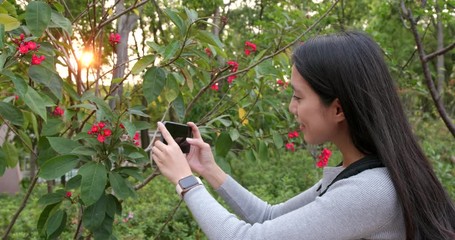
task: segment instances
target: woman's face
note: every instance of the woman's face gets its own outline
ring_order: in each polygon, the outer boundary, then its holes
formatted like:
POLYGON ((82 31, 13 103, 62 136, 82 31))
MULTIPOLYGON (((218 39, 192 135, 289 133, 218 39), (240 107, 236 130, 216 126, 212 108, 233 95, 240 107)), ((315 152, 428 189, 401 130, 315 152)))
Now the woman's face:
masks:
POLYGON ((291 101, 289 105, 289 111, 296 116, 295 117, 300 126, 300 129, 304 136, 304 139, 307 143, 316 145, 321 144, 327 141, 332 141, 337 131, 337 123, 333 115, 337 110, 333 102, 331 105, 327 106, 323 104, 320 98, 307 82, 300 74, 297 69, 293 65, 291 79, 291 85, 294 91, 291 101))

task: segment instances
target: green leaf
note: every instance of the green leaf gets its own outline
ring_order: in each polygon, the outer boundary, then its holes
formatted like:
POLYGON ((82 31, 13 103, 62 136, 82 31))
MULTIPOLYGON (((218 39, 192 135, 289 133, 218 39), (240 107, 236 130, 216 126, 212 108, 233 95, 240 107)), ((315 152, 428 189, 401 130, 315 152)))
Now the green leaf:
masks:
POLYGON ((134 124, 136 131, 138 131, 148 129, 152 128, 151 127, 151 124, 149 122, 143 121, 136 121, 132 123, 134 124))
POLYGON ((92 231, 96 230, 102 223, 103 222, 106 215, 106 205, 107 207, 106 198, 104 194, 98 199, 98 201, 94 204, 93 204, 86 208, 84 212, 82 217, 82 221, 84 225, 84 227, 92 231))
POLYGON ((45 121, 47 121, 47 115, 45 103, 43 99, 33 88, 29 87, 28 87, 25 95, 23 99, 25 103, 33 112, 37 114, 45 121))
POLYGON ((129 114, 145 117, 150 118, 150 116, 139 110, 133 109, 128 109, 128 113, 131 113, 129 114))
POLYGON ((121 203, 119 201, 114 195, 110 194, 108 194, 106 200, 107 205, 106 210, 106 214, 112 218, 116 217, 115 216, 115 214, 120 215, 121 215, 122 209, 121 203))
POLYGON ((268 149, 266 144, 262 141, 260 141, 259 144, 259 157, 260 159, 265 161, 268 160, 268 149))
POLYGON ((44 235, 44 228, 49 217, 50 213, 54 211, 54 209, 58 208, 59 204, 56 203, 56 204, 49 205, 44 208, 39 217, 37 224, 37 229, 40 234, 40 235, 44 235))
POLYGON ((190 23, 192 23, 196 21, 198 17, 198 13, 194 10, 193 9, 189 9, 185 7, 185 11, 187 16, 188 16, 188 21, 189 19, 190 23))
POLYGON ((197 35, 196 33, 196 38, 202 42, 208 44, 221 48, 225 47, 224 46, 221 42, 216 36, 209 32, 204 30, 198 30, 197 35))
POLYGON ((25 13, 25 20, 28 28, 33 35, 37 37, 41 37, 41 36, 47 27, 51 19, 51 7, 47 3, 39 1, 32 1, 27 5, 25 13))
POLYGON ((58 134, 64 128, 65 124, 60 118, 52 118, 48 120, 43 126, 41 134, 44 136, 52 136, 58 134))
POLYGON ((73 105, 68 108, 69 109, 84 108, 90 110, 96 110, 96 106, 92 104, 76 104, 78 105, 73 105))
POLYGON ((152 67, 147 70, 147 71, 144 76, 143 88, 143 92, 146 99, 148 103, 150 103, 154 101, 161 93, 165 85, 166 81, 166 73, 162 68, 152 67))
POLYGON ((231 148, 231 147, 233 143, 229 134, 225 132, 222 132, 218 137, 216 141, 215 146, 216 155, 222 157, 226 157, 227 154, 231 148))
POLYGON ((68 180, 65 186, 65 189, 69 190, 74 189, 76 189, 80 187, 81 183, 81 179, 82 179, 81 175, 77 175, 68 180))
POLYGON ((59 228, 65 223, 66 223, 66 217, 67 215, 65 211, 60 209, 50 216, 48 220, 46 226, 47 224, 46 234, 49 236, 53 235, 54 233, 58 233, 59 228))
POLYGON ((97 116, 97 120, 100 121, 105 119, 110 122, 112 122, 114 115, 109 105, 103 100, 97 97, 94 96, 90 98, 90 100, 97 104, 98 111, 96 112, 97 116))
POLYGON ((174 109, 180 121, 181 121, 184 119, 185 115, 185 105, 183 97, 181 92, 180 92, 176 99, 172 102, 172 106, 174 109))
POLYGON ((97 153, 96 150, 90 147, 84 146, 80 146, 75 148, 69 153, 85 156, 91 156, 96 154, 97 153))
POLYGON ((180 47, 180 44, 178 40, 175 40, 173 41, 165 47, 163 57, 163 61, 166 61, 170 59, 175 57, 174 55, 176 54, 180 47))
POLYGON ((118 173, 114 172, 109 172, 109 180, 112 187, 114 191, 114 194, 123 200, 129 197, 136 197, 136 193, 128 183, 127 180, 120 176, 118 173))
POLYGON ((140 173, 140 169, 136 167, 121 167, 121 168, 117 170, 119 174, 124 175, 130 176, 134 178, 139 181, 143 181, 144 179, 144 178, 140 173))
POLYGON ((235 141, 240 138, 240 134, 238 130, 234 128, 235 129, 233 129, 229 132, 230 136, 230 138, 233 140, 231 141, 235 141))
POLYGON ((165 95, 164 93, 165 99, 169 102, 171 102, 175 100, 178 96, 180 92, 179 86, 176 80, 173 75, 168 75, 168 77, 166 82, 165 95))
POLYGON ((273 140, 276 147, 278 149, 283 147, 284 143, 281 135, 275 131, 273 133, 273 140))
POLYGON ((94 239, 112 240, 116 240, 117 239, 112 236, 112 233, 114 218, 113 218, 108 215, 106 215, 103 222, 99 228, 98 228, 94 231, 93 232, 94 239))
POLYGON ((164 12, 171 20, 177 27, 179 30, 181 35, 184 35, 185 31, 186 33, 186 28, 185 24, 183 20, 178 14, 178 13, 174 11, 171 9, 168 8, 164 10, 164 12))
POLYGON ((155 61, 155 56, 153 55, 148 55, 143 57, 135 63, 131 71, 132 74, 135 75, 139 74, 140 73, 144 70, 151 64, 155 61))
POLYGON ((56 26, 62 29, 67 32, 71 37, 72 33, 72 25, 71 21, 58 12, 56 11, 52 11, 51 14, 51 22, 55 24, 55 26, 56 26))
POLYGON ((83 146, 77 142, 67 138, 59 137, 48 137, 48 140, 51 146, 54 150, 60 154, 68 154, 72 152, 75 148, 83 146))
POLYGON ((130 138, 133 138, 137 130, 136 129, 135 125, 131 122, 127 120, 122 120, 121 122, 125 128, 125 129, 127 132, 130 138))
POLYGON ((78 173, 82 176, 81 187, 81 198, 85 205, 89 206, 97 202, 99 198, 103 195, 105 188, 107 180, 107 171, 103 164, 93 162, 89 162, 81 167, 78 173))
POLYGON ((23 115, 20 109, 19 109, 13 105, 14 104, 4 102, 0 102, 0 116, 9 121, 13 124, 21 127, 24 122, 23 115))
POLYGON ((29 135, 23 130, 18 130, 19 135, 23 141, 24 142, 22 142, 24 146, 26 151, 29 152, 32 148, 33 150, 33 147, 31 139, 29 135))
POLYGON ((4 25, 4 30, 7 31, 11 31, 19 27, 20 27, 20 21, 13 17, 7 14, 0 13, 0 24, 3 25, 4 25))
POLYGON ((61 100, 62 96, 63 81, 59 75, 41 65, 32 65, 31 67, 30 65, 28 72, 28 76, 34 81, 47 87, 51 91, 54 96, 61 100))
POLYGON ((65 191, 61 190, 58 191, 53 193, 49 193, 45 195, 44 195, 38 200, 38 204, 43 205, 45 206, 54 204, 59 203, 65 198, 65 191))
POLYGON ((47 180, 52 180, 60 177, 71 170, 75 168, 78 164, 80 160, 78 156, 76 155, 68 155, 70 154, 66 155, 57 156, 46 161, 41 167, 41 169, 39 173, 40 177, 47 180))
POLYGON ((14 84, 14 86, 18 95, 23 98, 26 94, 28 87, 27 83, 26 82, 23 78, 19 76, 14 74, 13 72, 7 71, 6 70, 1 73, 9 77, 14 84))
POLYGON ((4 157, 5 155, 6 165, 7 167, 12 168, 16 166, 18 162, 19 155, 17 150, 13 144, 7 141, 5 141, 1 147, 2 150, 3 148, 4 157))

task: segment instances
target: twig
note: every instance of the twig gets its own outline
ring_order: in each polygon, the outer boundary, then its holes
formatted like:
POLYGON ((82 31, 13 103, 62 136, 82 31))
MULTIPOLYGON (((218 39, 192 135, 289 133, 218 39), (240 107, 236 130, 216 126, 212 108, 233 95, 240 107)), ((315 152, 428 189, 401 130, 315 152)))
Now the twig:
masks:
POLYGON ((11 221, 6 229, 4 234, 2 238, 3 240, 7 240, 8 238, 8 236, 21 212, 22 212, 25 207, 27 202, 30 197, 33 190, 36 185, 38 179, 39 171, 39 169, 37 173, 31 183, 23 200, 19 208, 14 215, 11 221))
POLYGON ((164 231, 164 229, 169 223, 172 219, 175 214, 179 208, 183 201, 182 198, 178 203, 177 205, 169 215, 167 219, 164 223, 160 229, 160 230, 156 236, 155 236, 154 240, 157 240, 162 232, 164 231))
POLYGON ((425 56, 424 60, 427 62, 440 55, 442 55, 451 50, 455 48, 455 42, 453 42, 453 43, 444 48, 434 52, 425 56))

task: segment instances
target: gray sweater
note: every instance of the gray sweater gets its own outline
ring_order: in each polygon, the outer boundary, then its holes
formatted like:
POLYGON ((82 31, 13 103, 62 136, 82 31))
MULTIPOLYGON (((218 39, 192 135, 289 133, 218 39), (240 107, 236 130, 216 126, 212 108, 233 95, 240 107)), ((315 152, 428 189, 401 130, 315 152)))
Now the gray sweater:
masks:
POLYGON ((199 225, 209 239, 243 240, 254 239, 262 240, 271 239, 316 239, 320 240, 341 239, 405 239, 405 232, 404 221, 400 205, 392 182, 386 168, 377 168, 364 171, 354 176, 335 182, 322 197, 318 196, 343 169, 342 167, 325 167, 322 180, 309 189, 281 204, 271 205, 259 199, 236 182, 233 178, 229 177, 217 191, 220 195, 242 220, 235 215, 230 213, 211 196, 204 186, 199 186, 186 193, 184 199, 199 225))

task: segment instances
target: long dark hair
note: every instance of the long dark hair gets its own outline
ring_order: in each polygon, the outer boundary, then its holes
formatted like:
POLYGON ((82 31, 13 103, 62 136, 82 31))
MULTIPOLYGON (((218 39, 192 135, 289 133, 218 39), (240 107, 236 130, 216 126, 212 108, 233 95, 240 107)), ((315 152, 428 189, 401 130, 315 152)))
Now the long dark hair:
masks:
POLYGON ((315 37, 307 41, 297 48, 293 56, 294 65, 303 77, 320 97, 324 103, 328 104, 338 98, 341 104, 350 132, 354 145, 365 154, 376 154, 388 169, 403 209, 407 239, 455 239, 455 209, 454 204, 438 180, 428 160, 419 145, 413 133, 402 106, 393 80, 383 58, 381 48, 370 38, 361 32, 343 32, 334 34, 315 37))

